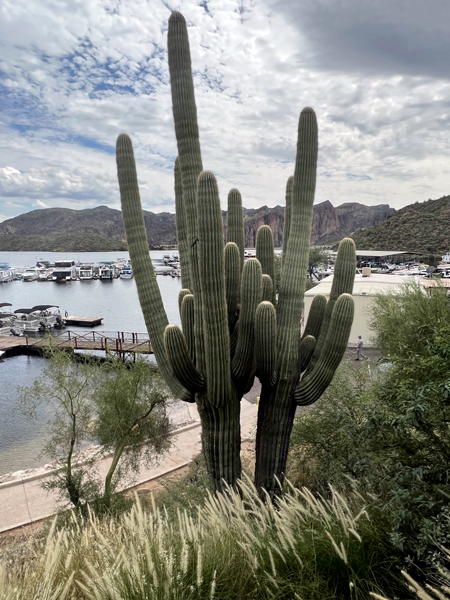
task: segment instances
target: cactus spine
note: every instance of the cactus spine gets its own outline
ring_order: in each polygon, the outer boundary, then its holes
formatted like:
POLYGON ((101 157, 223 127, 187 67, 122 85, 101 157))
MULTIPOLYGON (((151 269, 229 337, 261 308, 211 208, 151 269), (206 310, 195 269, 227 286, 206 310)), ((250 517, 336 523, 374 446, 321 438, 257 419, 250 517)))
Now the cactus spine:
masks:
POLYGON ((240 401, 257 376, 262 384, 256 443, 255 483, 262 493, 276 494, 284 474, 295 407, 315 402, 330 382, 345 350, 353 317, 352 287, 355 270, 355 250, 352 240, 345 240, 340 244, 330 301, 321 295, 315 300, 302 338, 300 328, 306 279, 317 164, 318 139, 315 113, 310 107, 303 110, 299 119, 297 151, 294 176, 289 178, 286 190, 287 205, 283 246, 283 265, 278 302, 275 301, 273 236, 269 227, 263 226, 257 234, 257 258, 244 261, 244 229, 241 197, 238 190, 232 189, 228 197, 228 242, 224 249, 220 203, 216 181, 211 172, 202 170, 202 165, 186 23, 182 15, 175 11, 169 19, 168 42, 173 111, 179 156, 175 165, 175 189, 180 258, 184 288, 179 297, 182 328, 168 324, 149 256, 131 141, 123 133, 117 140, 117 165, 125 227, 142 308, 157 362, 166 381, 177 397, 197 404, 202 424, 202 444, 208 470, 216 490, 221 490, 224 481, 233 486, 240 474, 240 401))

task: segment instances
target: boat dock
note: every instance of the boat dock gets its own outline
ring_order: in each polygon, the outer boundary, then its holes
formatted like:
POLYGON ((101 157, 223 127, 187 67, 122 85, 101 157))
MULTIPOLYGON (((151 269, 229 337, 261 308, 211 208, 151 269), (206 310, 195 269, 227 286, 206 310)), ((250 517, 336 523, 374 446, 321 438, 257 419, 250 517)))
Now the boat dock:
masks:
POLYGON ((102 324, 103 318, 98 317, 94 317, 76 316, 69 315, 62 318, 66 326, 82 326, 93 327, 102 324))
POLYGON ((147 334, 122 332, 76 332, 67 330, 56 335, 42 337, 20 336, 6 336, 0 337, 0 356, 5 357, 12 355, 32 353, 41 353, 50 347, 66 350, 102 351, 106 354, 113 354, 122 358, 126 355, 154 354, 147 334))

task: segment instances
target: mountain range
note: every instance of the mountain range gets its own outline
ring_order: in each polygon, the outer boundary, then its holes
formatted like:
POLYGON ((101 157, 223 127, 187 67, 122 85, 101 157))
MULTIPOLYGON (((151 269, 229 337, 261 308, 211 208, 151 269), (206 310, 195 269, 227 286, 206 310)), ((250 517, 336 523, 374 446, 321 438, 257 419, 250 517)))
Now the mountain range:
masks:
MULTIPOLYGON (((0 251, 93 251, 122 250, 126 248, 126 241, 121 211, 100 206, 92 209, 77 210, 61 208, 52 208, 35 210, 4 221, 0 225, 0 251)), ((368 228, 378 225, 397 213, 386 204, 375 206, 367 206, 357 203, 346 203, 334 208, 328 200, 314 206, 311 239, 311 245, 322 245, 334 242, 362 227, 368 228)), ((257 230, 262 225, 269 225, 273 231, 275 247, 281 247, 284 227, 284 207, 278 206, 271 208, 264 206, 257 209, 244 209, 245 245, 250 248, 255 247, 257 230)), ((154 213, 144 210, 144 219, 150 247, 157 247, 176 244, 176 234, 175 215, 171 213, 154 213)), ((226 214, 224 210, 224 233, 226 236, 226 214)))
POLYGON ((450 251, 450 196, 444 196, 438 199, 426 201, 421 203, 417 202, 399 210, 382 222, 373 227, 363 227, 354 232, 351 236, 355 241, 357 248, 368 250, 374 249, 381 250, 389 250, 408 251, 421 254, 442 254, 450 251))

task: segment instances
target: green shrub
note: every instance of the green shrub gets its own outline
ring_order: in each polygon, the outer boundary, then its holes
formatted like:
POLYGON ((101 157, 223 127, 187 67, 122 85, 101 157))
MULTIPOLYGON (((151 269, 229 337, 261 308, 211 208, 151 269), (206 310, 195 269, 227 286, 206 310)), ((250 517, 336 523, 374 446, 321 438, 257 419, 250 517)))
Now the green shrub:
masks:
POLYGON ((450 545, 450 430, 450 328, 437 331, 421 348, 421 355, 409 351, 402 357, 397 356, 383 374, 367 363, 357 367, 346 365, 341 367, 333 383, 316 406, 298 417, 294 425, 291 460, 302 474, 301 482, 318 491, 324 491, 328 482, 343 490, 351 490, 355 480, 361 493, 372 495, 368 510, 377 510, 379 515, 384 514, 392 542, 411 562, 431 564, 439 562, 440 552, 437 545, 450 545))

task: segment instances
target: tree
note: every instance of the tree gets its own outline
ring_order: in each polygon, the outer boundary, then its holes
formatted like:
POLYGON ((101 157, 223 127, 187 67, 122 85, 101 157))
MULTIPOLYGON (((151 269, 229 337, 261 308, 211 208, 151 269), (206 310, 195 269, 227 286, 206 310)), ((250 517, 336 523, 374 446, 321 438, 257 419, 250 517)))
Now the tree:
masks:
POLYGON ((122 133, 117 139, 116 156, 124 224, 142 309, 156 359, 166 382, 176 397, 197 404, 201 420, 203 453, 215 490, 223 490, 223 481, 234 486, 241 474, 240 451, 240 401, 258 375, 262 385, 257 424, 255 482, 260 492, 278 493, 284 475, 291 431, 296 407, 315 402, 329 384, 346 348, 353 317, 352 289, 356 265, 354 242, 348 239, 342 241, 337 256, 333 285, 328 303, 324 296, 316 296, 304 336, 300 340, 300 324, 306 280, 317 165, 318 138, 316 115, 310 107, 300 114, 295 172, 286 185, 286 207, 290 225, 285 227, 282 275, 277 303, 274 297, 274 255, 272 234, 263 226, 257 234, 257 257, 244 263, 242 199, 238 189, 231 190, 228 197, 228 242, 224 249, 221 211, 216 180, 211 172, 203 171, 186 22, 181 13, 173 12, 169 20, 168 51, 175 129, 179 155, 175 163, 175 187, 176 219, 183 289, 180 295, 182 330, 176 325, 169 326, 149 255, 132 144, 128 136, 122 133))
POLYGON ((169 424, 166 412, 168 391, 162 381, 156 368, 148 365, 139 360, 135 363, 125 364, 117 361, 107 361, 100 363, 89 357, 81 357, 74 361, 73 356, 66 352, 54 349, 49 352, 49 358, 41 378, 27 388, 21 388, 19 400, 23 410, 32 417, 38 405, 46 403, 51 406, 54 416, 50 424, 49 436, 42 453, 53 458, 57 471, 42 484, 45 489, 58 491, 62 500, 70 502, 74 508, 84 509, 88 503, 94 503, 94 507, 104 510, 110 508, 112 495, 121 479, 131 471, 137 471, 141 462, 148 463, 156 460, 170 447, 169 424), (100 480, 95 464, 99 456, 84 457, 80 454, 88 445, 102 443, 102 454, 112 453, 112 462, 104 481, 100 480))
POLYGON ((315 269, 321 266, 328 266, 329 255, 327 251, 321 248, 317 247, 311 247, 309 253, 309 258, 308 269, 310 278, 312 279, 313 275, 315 269))

